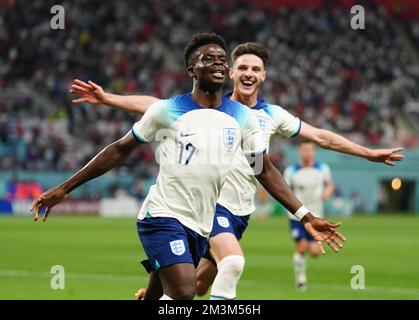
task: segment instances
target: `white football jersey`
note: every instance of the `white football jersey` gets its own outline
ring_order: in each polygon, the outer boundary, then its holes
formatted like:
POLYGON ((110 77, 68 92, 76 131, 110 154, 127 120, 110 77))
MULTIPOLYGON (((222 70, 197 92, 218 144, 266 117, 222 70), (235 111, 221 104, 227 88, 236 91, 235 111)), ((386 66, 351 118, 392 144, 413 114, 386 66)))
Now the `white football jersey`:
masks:
POLYGON ((216 203, 227 175, 236 165, 234 161, 238 158, 236 154, 259 154, 265 151, 263 140, 258 128, 257 121, 248 107, 224 97, 221 105, 218 109, 203 108, 195 103, 190 93, 163 100, 155 103, 149 108, 140 121, 133 125, 132 132, 138 141, 146 143, 154 139, 160 142, 159 149, 156 153, 160 168, 156 183, 151 187, 137 218, 142 220, 146 217, 172 217, 177 219, 185 226, 206 237, 211 233, 216 203))
MULTIPOLYGON (((255 211, 255 196, 257 189, 258 183, 245 157, 238 153, 237 167, 228 175, 225 183, 221 192, 220 197, 217 202, 229 210, 233 214, 239 216, 248 215, 255 211)), ((270 139, 273 134, 279 134, 288 137, 295 137, 299 133, 301 126, 301 121, 279 106, 266 103, 263 99, 258 99, 257 105, 252 108, 247 107, 256 117, 261 132, 263 136, 265 147, 268 151, 270 139)))
MULTIPOLYGON (((284 177, 296 196, 310 211, 315 216, 322 218, 324 214, 322 196, 324 192, 325 183, 331 181, 332 179, 330 167, 326 164, 321 162, 316 162, 313 166, 307 167, 303 167, 299 164, 288 166, 284 172, 284 177)), ((298 220, 292 214, 288 212, 289 219, 298 220)))

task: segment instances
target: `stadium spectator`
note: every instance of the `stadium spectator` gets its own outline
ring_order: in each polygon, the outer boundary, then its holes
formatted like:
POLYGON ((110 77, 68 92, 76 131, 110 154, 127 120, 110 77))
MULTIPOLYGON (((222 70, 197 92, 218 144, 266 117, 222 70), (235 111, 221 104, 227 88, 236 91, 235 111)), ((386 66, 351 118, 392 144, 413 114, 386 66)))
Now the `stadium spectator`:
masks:
MULTIPOLYGON (((397 119, 405 103, 418 98, 418 67, 398 41, 391 25, 391 18, 382 8, 372 5, 368 7, 367 28, 361 32, 349 29, 347 9, 336 5, 319 8, 267 8, 241 1, 185 1, 166 1, 156 0, 139 3, 132 0, 122 2, 76 1, 66 4, 66 29, 59 31, 50 30, 48 12, 54 1, 35 0, 30 2, 12 2, 0 19, 0 88, 18 90, 24 84, 32 89, 24 94, 8 96, 0 102, 0 168, 72 170, 79 167, 97 150, 123 134, 137 119, 133 115, 104 108, 82 107, 73 108, 68 90, 73 78, 92 79, 103 85, 107 91, 118 93, 148 93, 154 96, 167 97, 190 89, 187 78, 176 56, 180 55, 183 44, 192 33, 209 29, 222 34, 232 46, 245 41, 260 41, 276 54, 272 56, 262 94, 268 100, 277 103, 312 125, 343 133, 357 143, 383 146, 408 141, 410 146, 418 141, 402 135, 397 119), (48 106, 41 104, 39 96, 35 99, 34 93, 50 102, 48 106)), ((143 176, 155 175, 156 171, 152 147, 144 146, 123 166, 143 176)), ((417 26, 413 21, 410 28, 413 39, 417 39, 417 26)))

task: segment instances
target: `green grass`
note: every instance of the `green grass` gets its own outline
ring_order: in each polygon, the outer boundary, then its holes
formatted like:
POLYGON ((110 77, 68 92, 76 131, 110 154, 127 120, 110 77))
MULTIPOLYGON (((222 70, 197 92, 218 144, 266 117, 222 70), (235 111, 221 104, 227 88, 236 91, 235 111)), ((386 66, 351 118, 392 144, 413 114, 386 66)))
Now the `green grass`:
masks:
MULTIPOLYGON (((295 291, 292 261, 294 246, 289 237, 287 220, 283 218, 272 218, 265 220, 252 220, 242 240, 242 244, 246 257, 246 267, 238 287, 238 299, 419 299, 419 216, 386 215, 345 218, 341 230, 348 239, 348 243, 340 253, 334 255, 329 249, 326 256, 308 260, 309 289, 303 293, 295 291), (365 290, 353 290, 350 286, 352 265, 362 265, 365 269, 365 290)), ((30 217, 0 217, 0 299, 132 299, 134 290, 147 284, 147 275, 137 262, 144 256, 136 231, 135 219, 109 219, 86 217, 62 217, 52 216, 47 223, 34 223, 30 217), (53 265, 63 265, 66 275, 64 291, 50 289, 50 270, 53 265)))

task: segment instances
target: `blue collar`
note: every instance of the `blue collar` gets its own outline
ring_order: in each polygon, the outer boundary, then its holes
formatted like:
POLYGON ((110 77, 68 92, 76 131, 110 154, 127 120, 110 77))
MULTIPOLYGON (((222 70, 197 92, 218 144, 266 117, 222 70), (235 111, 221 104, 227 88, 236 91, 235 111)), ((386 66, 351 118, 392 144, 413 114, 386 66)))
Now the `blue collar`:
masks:
MULTIPOLYGON (((316 161, 313 165, 308 167, 303 167, 306 168, 313 168, 320 169, 321 167, 321 166, 320 162, 318 162, 316 161)), ((297 171, 303 168, 300 163, 297 163, 295 167, 296 172, 297 171)))
POLYGON ((184 98, 185 96, 189 101, 190 105, 195 109, 208 109, 219 110, 219 111, 227 104, 225 103, 231 100, 226 96, 223 96, 221 100, 221 104, 218 106, 214 108, 206 108, 201 106, 195 102, 192 96, 192 92, 187 92, 189 93, 184 94, 184 98))
MULTIPOLYGON (((257 98, 257 104, 253 107, 250 108, 256 110, 265 109, 267 107, 267 103, 263 99, 259 98, 257 98)), ((226 94, 225 97, 231 99, 233 92, 230 92, 226 94)))

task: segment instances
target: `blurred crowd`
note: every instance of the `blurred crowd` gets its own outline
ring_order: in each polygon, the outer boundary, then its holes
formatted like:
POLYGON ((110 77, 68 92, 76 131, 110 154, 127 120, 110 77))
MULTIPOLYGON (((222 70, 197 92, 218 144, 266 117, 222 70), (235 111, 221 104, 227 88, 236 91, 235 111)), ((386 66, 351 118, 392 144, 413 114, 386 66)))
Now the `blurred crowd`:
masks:
MULTIPOLYGON (((259 41, 269 48, 271 59, 267 66, 268 76, 261 93, 267 101, 278 104, 310 124, 338 132, 360 143, 374 146, 407 145, 409 141, 403 134, 398 120, 405 104, 418 99, 419 66, 413 62, 396 36, 392 25, 394 17, 380 7, 366 7, 366 30, 351 30, 349 23, 351 18, 348 8, 305 8, 293 9, 284 7, 273 10, 232 0, 218 1, 173 0, 133 1, 74 0, 61 2, 65 10, 65 30, 51 30, 50 23, 53 1, 34 0, 30 1, 4 1, 10 5, 0 8, 0 93, 3 92, 0 101, 0 169, 37 169, 70 170, 78 169, 103 147, 126 133, 139 117, 100 106, 72 105, 69 89, 73 79, 93 80, 110 92, 124 94, 144 93, 164 98, 189 90, 191 86, 184 70, 182 55, 183 47, 193 33, 214 30, 226 39, 231 49, 244 41, 259 41), (33 94, 5 95, 9 88, 29 87, 38 95, 47 98, 51 106, 41 105, 33 94)), ((152 177, 157 173, 152 146, 141 146, 120 170, 134 172, 140 177, 152 177)), ((271 149, 280 155, 275 158, 279 166, 284 159, 280 156, 283 139, 271 149)), ((418 39, 418 25, 411 25, 412 34, 418 39)))

